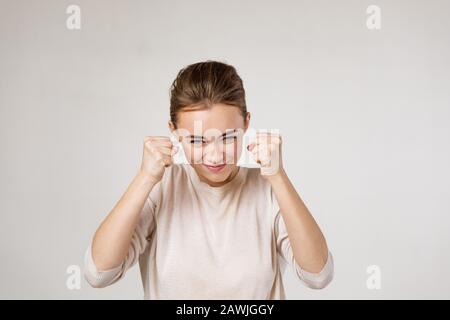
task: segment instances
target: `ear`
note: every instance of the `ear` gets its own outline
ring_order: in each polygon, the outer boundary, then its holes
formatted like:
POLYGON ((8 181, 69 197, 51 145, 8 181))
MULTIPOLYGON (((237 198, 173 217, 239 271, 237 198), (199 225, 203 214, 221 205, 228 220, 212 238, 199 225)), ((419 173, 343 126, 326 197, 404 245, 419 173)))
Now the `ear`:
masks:
POLYGON ((175 131, 175 126, 171 120, 168 121, 168 126, 169 130, 173 133, 174 129, 175 131))
POLYGON ((244 133, 245 132, 246 132, 249 126, 250 121, 251 117, 250 111, 249 113, 248 111, 245 119, 244 133))

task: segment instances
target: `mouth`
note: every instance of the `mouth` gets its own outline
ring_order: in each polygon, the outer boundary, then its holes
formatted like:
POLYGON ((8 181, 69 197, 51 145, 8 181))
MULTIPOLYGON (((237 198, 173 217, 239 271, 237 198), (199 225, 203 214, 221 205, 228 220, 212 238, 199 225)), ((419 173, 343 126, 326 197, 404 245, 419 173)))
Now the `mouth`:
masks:
POLYGON ((221 171, 226 165, 227 164, 215 165, 206 165, 204 164, 205 167, 210 171, 214 173, 217 173, 221 171))

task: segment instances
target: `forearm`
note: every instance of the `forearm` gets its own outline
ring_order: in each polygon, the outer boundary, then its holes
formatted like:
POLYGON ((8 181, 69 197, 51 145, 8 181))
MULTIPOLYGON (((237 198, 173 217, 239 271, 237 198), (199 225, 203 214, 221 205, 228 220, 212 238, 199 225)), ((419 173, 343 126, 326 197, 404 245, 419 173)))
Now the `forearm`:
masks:
POLYGON ((121 264, 128 251, 135 228, 139 220, 140 213, 150 192, 156 183, 155 181, 148 178, 139 172, 134 178, 123 195, 115 206, 98 228, 94 236, 92 247, 92 257, 98 270, 107 270, 116 267, 121 264))
POLYGON ((292 184, 284 170, 280 170, 276 175, 267 178, 271 184, 278 202, 283 218, 291 245, 294 257, 298 265, 306 271, 315 273, 320 272, 322 268, 325 264, 328 256, 328 248, 324 237, 319 227, 292 184))

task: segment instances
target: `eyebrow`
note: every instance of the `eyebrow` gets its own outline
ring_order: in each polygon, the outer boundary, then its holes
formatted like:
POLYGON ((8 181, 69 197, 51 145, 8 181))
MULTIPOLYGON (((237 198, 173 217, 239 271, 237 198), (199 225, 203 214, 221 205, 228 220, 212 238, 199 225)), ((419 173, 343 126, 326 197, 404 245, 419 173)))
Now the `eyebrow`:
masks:
MULTIPOLYGON (((226 132, 225 132, 221 135, 218 137, 224 137, 231 134, 236 132, 238 130, 234 129, 229 129, 231 130, 226 130, 226 132)), ((193 135, 189 135, 186 137, 191 139, 194 138, 198 138, 202 139, 204 138, 203 136, 193 135)))

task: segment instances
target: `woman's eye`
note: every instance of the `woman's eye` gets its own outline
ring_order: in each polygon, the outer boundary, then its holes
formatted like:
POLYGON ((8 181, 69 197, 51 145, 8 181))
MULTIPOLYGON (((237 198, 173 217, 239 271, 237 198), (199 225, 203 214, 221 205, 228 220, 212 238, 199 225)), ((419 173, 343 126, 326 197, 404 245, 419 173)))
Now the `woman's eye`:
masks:
POLYGON ((198 145, 203 143, 203 141, 198 139, 193 139, 189 141, 191 144, 198 145))
POLYGON ((224 138, 224 142, 226 143, 230 143, 234 141, 234 139, 235 141, 237 137, 235 136, 228 136, 224 138))

